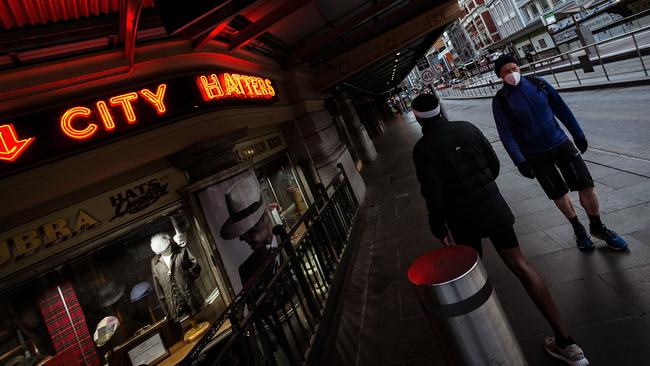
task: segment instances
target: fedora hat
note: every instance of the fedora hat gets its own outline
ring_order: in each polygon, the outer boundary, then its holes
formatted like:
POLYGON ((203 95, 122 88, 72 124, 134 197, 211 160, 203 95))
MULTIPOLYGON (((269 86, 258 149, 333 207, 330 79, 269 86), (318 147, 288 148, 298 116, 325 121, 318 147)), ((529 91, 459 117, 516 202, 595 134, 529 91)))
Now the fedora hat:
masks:
POLYGON ((220 234, 223 239, 230 240, 238 237, 245 233, 258 223, 266 211, 263 203, 263 199, 260 186, 254 175, 250 175, 236 182, 225 194, 226 205, 229 213, 229 217, 224 223, 221 229, 220 234))
POLYGON ((103 307, 108 307, 116 303, 121 298, 125 291, 125 287, 123 284, 119 284, 119 285, 112 281, 108 281, 98 290, 97 294, 99 305, 103 307))

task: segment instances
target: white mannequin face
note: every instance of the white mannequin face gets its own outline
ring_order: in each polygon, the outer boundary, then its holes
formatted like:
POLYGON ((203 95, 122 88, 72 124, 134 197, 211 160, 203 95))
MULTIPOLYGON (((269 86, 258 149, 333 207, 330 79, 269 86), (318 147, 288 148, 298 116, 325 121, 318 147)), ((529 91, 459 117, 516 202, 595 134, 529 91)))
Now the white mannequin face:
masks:
POLYGON ((168 235, 161 235, 155 234, 151 239, 150 245, 153 252, 157 254, 162 254, 166 252, 171 253, 171 240, 168 235))

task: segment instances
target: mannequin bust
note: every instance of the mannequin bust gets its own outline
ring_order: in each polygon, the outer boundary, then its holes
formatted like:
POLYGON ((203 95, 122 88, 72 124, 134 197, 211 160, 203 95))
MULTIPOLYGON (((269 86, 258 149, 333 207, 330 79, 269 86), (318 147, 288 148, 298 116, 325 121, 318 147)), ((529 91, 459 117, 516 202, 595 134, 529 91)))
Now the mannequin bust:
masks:
POLYGON ((152 251, 156 254, 151 260, 153 283, 158 297, 167 316, 172 320, 178 322, 184 317, 192 315, 200 309, 203 301, 194 283, 200 274, 201 268, 197 261, 186 246, 185 239, 176 234, 180 242, 182 238, 182 245, 174 242, 168 233, 157 233, 151 237, 150 243, 152 251))

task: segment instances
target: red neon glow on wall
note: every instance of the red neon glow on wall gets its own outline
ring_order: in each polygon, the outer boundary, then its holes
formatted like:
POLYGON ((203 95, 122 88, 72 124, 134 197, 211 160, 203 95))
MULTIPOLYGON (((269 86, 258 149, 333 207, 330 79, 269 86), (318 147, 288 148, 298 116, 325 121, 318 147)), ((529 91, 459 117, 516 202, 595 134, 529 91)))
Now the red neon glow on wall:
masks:
POLYGON ((90 108, 82 107, 74 107, 69 109, 65 112, 61 118, 60 123, 61 128, 64 133, 71 138, 81 140, 86 139, 90 137, 95 133, 98 127, 95 123, 89 122, 88 126, 81 130, 77 129, 72 126, 72 123, 75 118, 82 117, 86 117, 90 116, 91 112, 90 108))
POLYGON ((103 122, 106 129, 107 130, 112 130, 115 128, 115 124, 106 104, 107 103, 101 100, 96 103, 97 109, 103 122))
POLYGON ((202 75, 196 78, 201 93, 205 101, 227 98, 232 99, 267 99, 275 96, 275 91, 271 84, 270 80, 252 76, 227 73, 217 75, 215 74, 207 75, 202 75))
POLYGON ((135 113, 131 104, 131 102, 137 100, 138 96, 137 92, 132 92, 113 97, 109 99, 110 105, 116 106, 120 105, 124 111, 125 117, 128 123, 131 124, 135 123, 137 120, 135 113))
POLYGON ((29 144, 33 142, 36 139, 32 137, 22 140, 18 139, 14 126, 10 124, 0 126, 0 160, 12 162, 16 160, 25 150, 29 144))
POLYGON ((165 83, 159 85, 155 94, 147 89, 141 89, 140 93, 146 100, 153 104, 157 111, 158 115, 165 113, 166 108, 163 100, 167 86, 165 83))

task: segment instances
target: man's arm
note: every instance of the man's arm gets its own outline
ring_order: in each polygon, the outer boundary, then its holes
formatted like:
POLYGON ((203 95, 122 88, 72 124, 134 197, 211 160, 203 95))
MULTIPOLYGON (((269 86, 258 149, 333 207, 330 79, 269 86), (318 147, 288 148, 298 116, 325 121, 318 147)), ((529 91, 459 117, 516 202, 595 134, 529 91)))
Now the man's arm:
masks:
POLYGON ((476 131, 479 137, 481 143, 484 156, 488 164, 488 166, 494 178, 498 177, 500 170, 500 163, 498 158, 491 144, 487 139, 483 133, 476 127, 476 131))
POLYGON ((548 82, 543 79, 539 78, 545 85, 545 90, 547 91, 549 98, 549 104, 554 113, 568 130, 574 140, 585 139, 584 133, 574 115, 557 91, 548 82))
POLYGON ((499 137, 510 157, 513 161, 515 165, 521 164, 525 159, 511 131, 508 118, 502 109, 498 100, 499 96, 498 95, 493 98, 492 103, 493 114, 499 137))
POLYGON ((428 215, 430 228, 434 236, 441 240, 447 237, 447 229, 445 223, 445 205, 442 187, 442 182, 434 166, 423 153, 417 150, 417 145, 413 152, 413 158, 416 170, 416 175, 421 188, 421 196, 425 199, 428 215))

